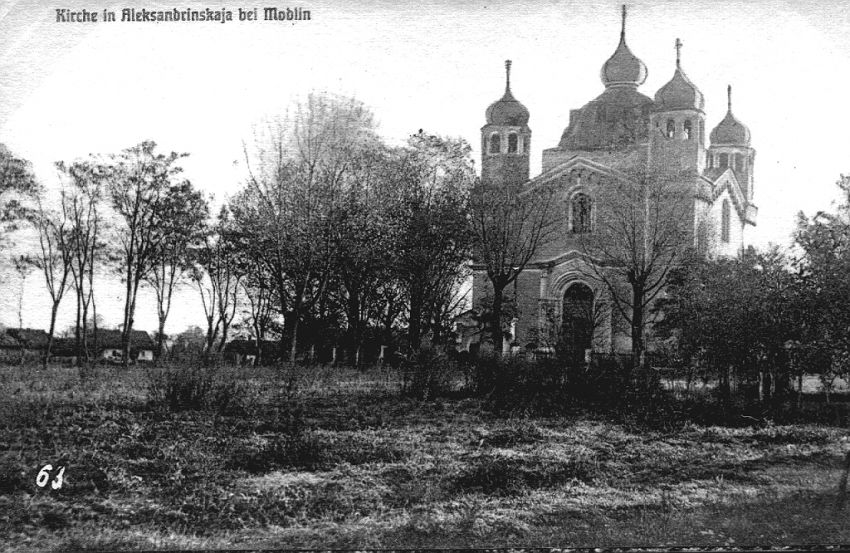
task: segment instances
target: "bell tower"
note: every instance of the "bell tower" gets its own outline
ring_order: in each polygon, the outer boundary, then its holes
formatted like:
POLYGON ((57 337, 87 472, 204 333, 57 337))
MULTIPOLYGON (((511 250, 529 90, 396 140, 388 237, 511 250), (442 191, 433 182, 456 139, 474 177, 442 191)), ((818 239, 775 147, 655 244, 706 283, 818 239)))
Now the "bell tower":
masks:
POLYGON ((722 169, 731 168, 741 186, 743 195, 748 202, 753 202, 753 174, 755 151, 750 145, 751 136, 749 130, 745 125, 735 118, 732 112, 731 84, 727 88, 727 113, 723 120, 713 129, 710 135, 711 143, 708 156, 708 167, 722 169))
POLYGON ((519 185, 529 180, 529 170, 531 130, 528 126, 529 110, 513 97, 510 86, 511 60, 505 60, 506 84, 503 97, 489 106, 485 112, 486 123, 481 129, 482 175, 482 180, 503 185, 519 185))
POLYGON ((655 108, 650 118, 651 138, 651 153, 653 165, 659 169, 670 171, 693 171, 701 174, 705 165, 705 129, 704 96, 694 83, 687 76, 681 68, 681 56, 682 42, 677 38, 675 43, 676 55, 676 65, 674 74, 670 81, 660 88, 655 95, 655 108))

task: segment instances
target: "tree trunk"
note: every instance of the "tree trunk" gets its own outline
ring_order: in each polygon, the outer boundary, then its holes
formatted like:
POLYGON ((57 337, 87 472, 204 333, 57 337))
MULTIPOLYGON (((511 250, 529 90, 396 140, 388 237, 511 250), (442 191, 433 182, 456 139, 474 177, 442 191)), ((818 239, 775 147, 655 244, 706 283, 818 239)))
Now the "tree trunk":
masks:
POLYGON ((289 361, 291 364, 295 363, 297 355, 298 333, 299 325, 306 286, 306 284, 296 288, 296 295, 293 307, 293 320, 289 356, 289 361))
POLYGON ((361 335, 360 322, 360 298, 359 291, 355 289, 350 289, 349 294, 347 312, 349 331, 349 345, 348 358, 350 363, 356 367, 359 365, 359 355, 361 335))
MULTIPOLYGON (((123 322, 121 338, 122 354, 122 366, 125 370, 129 364, 129 338, 131 327, 130 318, 131 320, 131 307, 133 283, 132 272, 128 267, 127 275, 126 292, 123 322)), ((127 264, 132 263, 131 259, 127 264)))
POLYGON ((411 350, 418 351, 420 346, 421 338, 422 300, 422 295, 417 285, 411 288, 410 311, 410 315, 408 331, 409 337, 409 345, 411 350))
POLYGON ((255 346, 256 350, 255 361, 254 366, 260 366, 262 362, 262 351, 260 333, 255 324, 255 346))
POLYGON ((157 346, 157 360, 163 359, 164 351, 164 328, 166 320, 163 316, 161 310, 160 310, 158 330, 157 341, 156 348, 157 346))
POLYGON ((503 305, 503 292, 506 285, 502 284, 498 286, 494 282, 494 294, 492 310, 491 333, 494 345, 495 353, 501 357, 504 341, 501 324, 503 305))
POLYGON ((81 335, 81 315, 82 291, 78 286, 77 291, 77 303, 75 327, 75 341, 76 363, 77 366, 81 366, 83 357, 81 335))
POLYGON ((289 358, 289 362, 294 365, 297 355, 297 346, 299 321, 299 317, 297 315, 293 317, 292 333, 290 345, 289 358))
POLYGON ((59 303, 54 301, 51 312, 51 317, 48 335, 48 341, 46 351, 43 360, 43 368, 46 369, 49 361, 54 340, 55 325, 59 303))
POLYGON ((644 310, 643 306, 644 298, 644 290, 641 283, 632 283, 632 293, 633 297, 632 302, 631 332, 632 346, 632 358, 633 378, 640 379, 645 368, 645 362, 644 355, 645 351, 644 336, 644 310))

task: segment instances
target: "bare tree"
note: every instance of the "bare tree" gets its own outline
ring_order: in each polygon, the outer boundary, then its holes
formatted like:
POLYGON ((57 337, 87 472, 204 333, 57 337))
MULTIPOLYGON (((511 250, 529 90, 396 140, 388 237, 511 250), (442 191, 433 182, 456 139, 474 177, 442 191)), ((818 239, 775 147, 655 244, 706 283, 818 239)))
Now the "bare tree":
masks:
POLYGON ((157 355, 162 355, 164 347, 164 331, 166 322, 171 309, 173 293, 176 287, 191 269, 191 249, 200 247, 204 240, 209 210, 207 202, 200 191, 196 190, 188 180, 169 187, 162 199, 159 209, 158 222, 154 227, 152 239, 155 248, 150 269, 144 276, 145 281, 153 288, 156 298, 158 322, 157 345, 157 355))
POLYGON ((688 173, 675 173, 659 171, 632 171, 621 178, 610 180, 596 204, 599 210, 594 232, 579 234, 580 247, 589 261, 588 275, 604 286, 608 291, 614 307, 630 326, 631 332, 633 369, 643 366, 646 335, 651 305, 664 288, 671 271, 695 245, 694 227, 695 207, 695 175, 688 173))
POLYGON ((245 157, 249 167, 249 178, 245 192, 244 205, 238 210, 240 223, 262 246, 261 254, 275 281, 290 340, 289 359, 294 362, 298 350, 299 326, 304 318, 326 294, 334 257, 333 226, 344 180, 349 176, 354 160, 375 141, 374 125, 371 114, 359 101, 312 94, 286 117, 270 125, 257 138, 251 152, 245 147, 245 157))
POLYGON ((435 339, 439 340, 447 325, 447 320, 458 305, 456 294, 460 283, 466 275, 466 265, 472 243, 468 217, 469 194, 475 180, 468 143, 427 134, 421 131, 411 137, 402 155, 402 166, 396 170, 399 194, 396 207, 400 218, 398 244, 395 264, 409 303, 409 331, 410 347, 418 349, 423 329, 429 328, 435 332, 435 339))
POLYGON ((67 165, 62 162, 56 163, 56 167, 65 181, 70 180, 70 184, 63 182, 61 193, 62 218, 68 222, 68 231, 67 246, 70 251, 71 274, 76 295, 75 347, 79 363, 88 358, 89 352, 88 311, 92 309, 93 337, 97 341, 96 305, 94 297, 94 276, 96 263, 105 257, 103 251, 105 244, 100 239, 105 227, 100 213, 103 193, 103 170, 96 160, 84 160, 67 165))
POLYGON ((146 141, 125 150, 121 154, 111 157, 105 169, 112 206, 119 217, 118 237, 120 244, 120 261, 118 269, 125 283, 125 298, 122 331, 122 358, 124 367, 128 366, 130 355, 130 338, 132 334, 138 289, 140 285, 152 269, 158 252, 157 231, 162 221, 162 211, 165 197, 173 179, 181 170, 175 163, 187 154, 176 153, 160 154, 155 152, 156 144, 151 141, 146 141))
POLYGON ((522 190, 518 187, 502 185, 481 181, 473 189, 470 199, 473 235, 475 239, 474 252, 474 263, 482 265, 493 287, 492 318, 489 324, 496 352, 501 353, 503 345, 502 316, 504 300, 504 291, 509 284, 513 283, 542 246, 561 228, 563 219, 562 210, 554 208, 556 189, 549 184, 522 190))
POLYGON ((17 273, 19 284, 18 303, 17 308, 18 324, 19 328, 23 328, 23 301, 26 281, 27 277, 31 271, 33 264, 33 259, 26 255, 18 255, 12 259, 12 264, 15 271, 17 273))
POLYGON ((54 213, 46 209, 41 198, 38 198, 38 210, 34 221, 38 234, 39 246, 38 255, 30 258, 29 262, 41 271, 44 277, 46 286, 51 299, 51 312, 47 346, 42 362, 45 369, 50 358, 53 345, 56 319, 59 306, 70 284, 69 279, 74 258, 74 251, 72 245, 72 233, 67 216, 67 212, 63 210, 59 213, 54 213))
POLYGON ((247 318, 252 330, 256 349, 256 362, 257 366, 263 362, 262 354, 263 350, 262 343, 268 332, 274 317, 276 300, 274 287, 269 274, 264 266, 255 260, 249 258, 245 277, 241 282, 245 297, 248 301, 249 309, 247 313, 247 318))
POLYGON ((220 353, 226 343, 230 326, 237 312, 240 284, 245 275, 245 269, 237 244, 232 238, 228 227, 230 222, 227 208, 223 206, 214 232, 207 234, 204 246, 197 251, 196 256, 197 263, 191 277, 200 293, 207 326, 205 353, 209 355, 215 351, 220 353), (218 339, 218 347, 214 346, 218 339))

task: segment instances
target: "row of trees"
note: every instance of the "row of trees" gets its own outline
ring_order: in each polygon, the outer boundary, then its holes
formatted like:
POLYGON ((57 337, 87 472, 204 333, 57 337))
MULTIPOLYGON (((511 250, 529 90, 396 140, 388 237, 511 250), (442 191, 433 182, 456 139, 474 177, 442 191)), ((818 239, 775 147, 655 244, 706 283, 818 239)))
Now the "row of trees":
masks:
MULTIPOLYGON (((356 100, 313 94, 282 117, 265 122, 244 146, 246 181, 211 218, 210 200, 181 175, 179 162, 186 154, 157 152, 154 142, 145 142, 116 154, 56 165, 63 182, 58 201, 51 205, 24 162, 1 150, 0 222, 5 239, 15 221, 29 220, 37 231, 39 248, 26 261, 40 270, 52 301, 50 335, 54 330, 57 311, 67 290, 76 297, 76 339, 83 358, 89 350, 90 321, 98 321, 94 290, 96 272, 108 267, 119 274, 125 288, 122 326, 124 357, 128 361, 139 289, 145 285, 155 292, 160 350, 175 291, 183 285, 196 289, 205 319, 205 351, 220 352, 234 331, 252 336, 260 353, 262 339, 279 337, 289 360, 323 347, 343 345, 349 362, 357 364, 369 339, 416 349, 425 335, 438 342, 448 337, 452 316, 463 302, 462 288, 471 258, 483 269, 494 289, 486 320, 496 351, 502 351, 505 292, 543 247, 567 228, 567 209, 553 183, 522 190, 476 179, 467 143, 418 132, 398 147, 379 139, 372 113, 356 100)), ((817 365, 830 375, 844 369, 849 354, 847 316, 842 312, 850 237, 850 186, 846 177, 839 183, 848 200, 834 213, 799 218, 795 255, 749 252, 737 259, 710 260, 700 251, 701 235, 694 237, 694 193, 691 175, 631 171, 599 188, 594 205, 593 232, 573 234, 591 277, 607 290, 613 308, 631 328, 634 369, 641 367, 651 321, 655 335, 668 341, 683 365, 713 367, 727 389, 732 368, 757 374, 761 385, 781 382, 777 367, 817 365)), ((696 232, 709 236, 712 229, 699 227, 696 232)))
POLYGON ((401 146, 390 147, 379 139, 371 112, 355 100, 313 94, 287 114, 262 126, 243 150, 249 175, 243 187, 224 203, 215 218, 210 217, 209 199, 182 177, 179 162, 186 154, 158 152, 154 142, 145 142, 117 154, 55 164, 63 184, 57 201, 51 203, 23 165, 27 185, 5 178, 9 192, 32 198, 30 210, 9 214, 9 220, 27 219, 37 232, 40 249, 26 257, 29 264, 41 270, 52 301, 50 330, 51 346, 58 307, 69 290, 76 295, 76 338, 81 360, 90 352, 91 321, 98 321, 94 290, 96 273, 109 268, 125 285, 122 333, 124 360, 128 363, 139 289, 147 286, 154 292, 159 323, 158 342, 162 350, 166 324, 178 286, 195 287, 206 321, 206 353, 221 352, 236 324, 258 342, 273 335, 285 341, 289 360, 320 345, 344 344, 351 363, 358 363, 367 334, 381 332, 385 343, 397 342, 400 328, 407 327, 407 341, 415 347, 427 332, 439 340, 449 331, 451 316, 463 300, 460 290, 471 248, 468 206, 474 176, 469 147, 463 141, 440 138, 420 131, 401 146))
POLYGON ((669 340, 680 363, 686 367, 703 369, 718 378, 723 395, 728 400, 734 380, 751 384, 761 400, 781 396, 791 390, 791 383, 795 381, 798 394, 802 394, 802 378, 805 373, 818 374, 828 394, 836 378, 850 375, 850 281, 846 278, 850 269, 850 177, 842 176, 838 183, 843 199, 835 212, 818 212, 813 218, 799 214, 792 251, 786 253, 775 247, 761 253, 751 248, 737 258, 721 259, 695 258, 673 270, 664 298, 654 308, 663 318, 654 328, 660 338, 669 340))

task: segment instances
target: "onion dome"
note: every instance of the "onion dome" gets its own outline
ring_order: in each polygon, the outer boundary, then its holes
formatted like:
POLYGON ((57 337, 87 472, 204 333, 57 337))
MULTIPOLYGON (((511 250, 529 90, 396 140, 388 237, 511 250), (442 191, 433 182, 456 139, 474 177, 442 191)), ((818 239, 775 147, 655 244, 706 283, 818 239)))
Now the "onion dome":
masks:
POLYGON ((603 64, 601 71, 601 79, 606 88, 617 86, 632 86, 636 87, 644 83, 648 74, 646 65, 631 52, 625 41, 625 30, 626 8, 623 4, 622 11, 622 25, 619 45, 612 56, 603 64))
POLYGON ((503 125, 524 127, 528 123, 530 116, 528 109, 513 97, 510 88, 510 73, 511 61, 507 59, 505 63, 506 71, 506 88, 503 97, 489 106, 485 114, 487 125, 503 125))
POLYGON ((692 83, 681 69, 680 55, 682 43, 676 38, 676 67, 673 78, 658 90, 655 96, 658 111, 667 111, 687 109, 702 111, 704 107, 704 97, 697 87, 692 83))
POLYGON ((710 133, 711 146, 722 145, 749 146, 751 137, 749 129, 742 123, 736 119, 732 113, 731 106, 731 85, 727 87, 728 103, 728 111, 724 118, 710 133))

